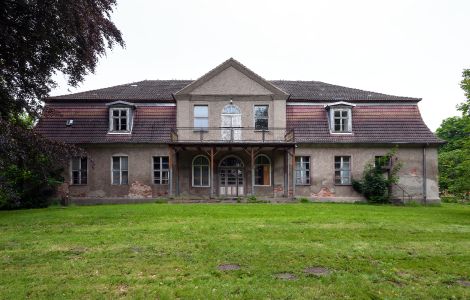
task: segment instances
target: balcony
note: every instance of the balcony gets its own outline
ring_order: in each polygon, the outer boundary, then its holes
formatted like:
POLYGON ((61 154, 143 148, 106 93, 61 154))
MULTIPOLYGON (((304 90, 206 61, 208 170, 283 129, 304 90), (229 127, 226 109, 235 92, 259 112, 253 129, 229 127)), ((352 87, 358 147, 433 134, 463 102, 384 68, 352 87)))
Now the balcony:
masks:
POLYGON ((205 128, 183 127, 172 129, 171 136, 171 141, 174 143, 216 143, 239 144, 257 144, 261 143, 268 144, 276 144, 295 143, 294 132, 292 129, 280 128, 256 129, 253 127, 211 127, 205 128))

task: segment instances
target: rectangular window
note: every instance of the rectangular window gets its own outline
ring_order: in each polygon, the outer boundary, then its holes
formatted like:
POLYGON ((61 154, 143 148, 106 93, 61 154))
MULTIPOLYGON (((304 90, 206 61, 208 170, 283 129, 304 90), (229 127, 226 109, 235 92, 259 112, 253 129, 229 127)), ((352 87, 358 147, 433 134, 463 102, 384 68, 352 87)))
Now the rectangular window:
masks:
POLYGON ((208 128, 209 124, 208 113, 208 106, 206 105, 195 105, 194 108, 194 128, 201 129, 203 129, 208 128))
POLYGON ((77 185, 82 185, 87 184, 87 158, 85 157, 75 157, 73 158, 72 159, 72 166, 71 164, 72 170, 72 184, 77 185))
POLYGON ((390 157, 386 156, 375 156, 374 162, 375 166, 379 166, 383 168, 389 168, 391 165, 390 157))
POLYGON ((268 128, 268 105, 255 105, 254 108, 255 126, 255 130, 267 130, 268 128))
POLYGON ((334 127, 333 125, 334 132, 349 132, 351 131, 349 127, 350 119, 349 121, 350 115, 350 110, 348 109, 334 109, 333 112, 333 117, 334 127))
POLYGON ((130 118, 129 108, 112 108, 111 111, 111 131, 120 132, 125 132, 129 131, 129 116, 130 118))
POLYGON ((170 183, 169 182, 169 158, 165 156, 160 156, 156 157, 153 157, 153 164, 154 184, 159 184, 161 185, 170 183))
POLYGON ((342 185, 347 185, 351 184, 351 157, 349 156, 335 156, 335 184, 342 185))
POLYGON ((296 184, 299 185, 309 185, 310 183, 310 157, 306 156, 298 156, 295 158, 296 162, 296 184))
POLYGON ((115 185, 127 185, 128 183, 128 157, 126 156, 113 156, 112 159, 112 184, 115 185))

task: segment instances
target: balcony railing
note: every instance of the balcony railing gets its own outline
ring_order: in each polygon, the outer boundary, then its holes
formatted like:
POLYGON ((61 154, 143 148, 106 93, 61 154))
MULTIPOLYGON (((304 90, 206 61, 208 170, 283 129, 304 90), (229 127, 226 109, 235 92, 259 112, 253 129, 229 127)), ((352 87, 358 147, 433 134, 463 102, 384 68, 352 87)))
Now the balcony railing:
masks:
POLYGON ((234 143, 279 143, 294 142, 294 133, 293 129, 279 128, 257 129, 253 127, 209 127, 205 128, 183 127, 172 129, 171 138, 172 142, 193 142, 210 143, 219 142, 234 143))

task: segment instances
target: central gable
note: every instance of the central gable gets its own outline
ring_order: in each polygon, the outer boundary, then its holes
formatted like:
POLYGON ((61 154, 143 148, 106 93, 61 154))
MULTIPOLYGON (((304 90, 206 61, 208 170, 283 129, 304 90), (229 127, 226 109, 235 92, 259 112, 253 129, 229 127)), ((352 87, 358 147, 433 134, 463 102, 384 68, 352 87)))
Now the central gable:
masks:
POLYGON ((182 95, 276 95, 284 97, 289 95, 247 68, 232 58, 230 59, 226 61, 195 81, 176 93, 175 96, 182 95))

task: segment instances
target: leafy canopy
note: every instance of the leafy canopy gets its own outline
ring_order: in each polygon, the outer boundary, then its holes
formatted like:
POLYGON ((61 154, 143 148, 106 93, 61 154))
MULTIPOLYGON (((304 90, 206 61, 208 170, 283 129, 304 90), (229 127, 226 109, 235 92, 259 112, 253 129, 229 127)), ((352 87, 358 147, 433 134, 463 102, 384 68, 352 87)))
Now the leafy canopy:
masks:
POLYGON ((116 4, 116 0, 0 0, 0 208, 40 207, 47 204, 46 199, 52 192, 53 187, 61 180, 61 170, 59 166, 64 165, 71 156, 81 156, 85 153, 76 147, 47 139, 34 132, 33 123, 40 116, 42 101, 56 84, 52 78, 55 73, 63 73, 72 87, 83 81, 85 75, 95 70, 99 58, 106 54, 106 48, 112 48, 116 45, 125 46, 120 32, 109 18, 116 4))
POLYGON ((451 117, 444 120, 436 132, 439 137, 448 142, 439 148, 439 183, 441 192, 453 194, 462 198, 469 198, 470 188, 470 69, 463 70, 463 78, 460 85, 464 92, 467 99, 465 102, 457 106, 458 110, 461 112, 461 116, 451 117))

